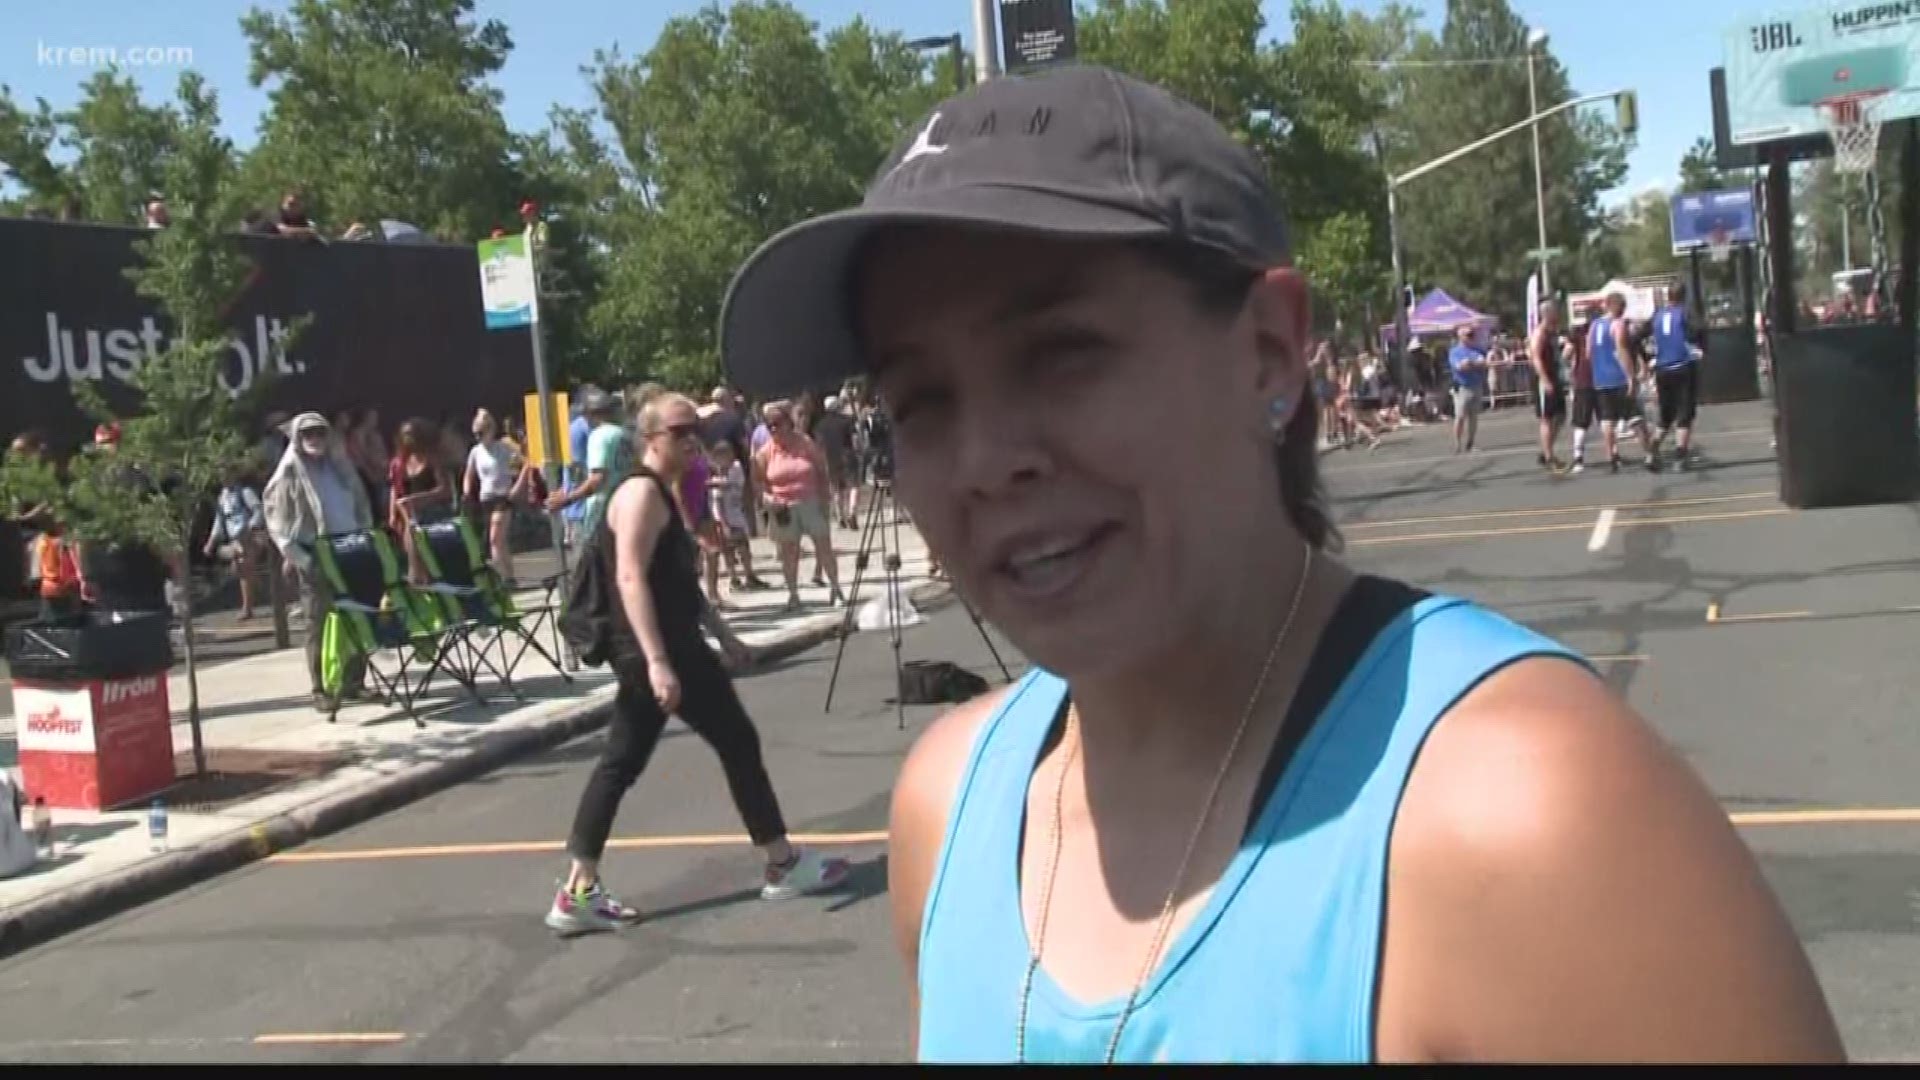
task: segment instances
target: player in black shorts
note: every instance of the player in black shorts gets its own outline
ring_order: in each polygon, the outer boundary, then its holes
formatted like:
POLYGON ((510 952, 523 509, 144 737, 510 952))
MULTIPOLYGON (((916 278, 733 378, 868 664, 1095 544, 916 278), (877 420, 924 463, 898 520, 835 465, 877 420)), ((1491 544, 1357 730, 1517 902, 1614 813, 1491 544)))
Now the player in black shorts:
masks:
POLYGON ((1559 310, 1557 304, 1550 300, 1539 304, 1538 322, 1528 341, 1528 356, 1536 381, 1534 404, 1540 423, 1540 444, 1539 465, 1556 473, 1564 471, 1565 467, 1555 454, 1556 437, 1567 412, 1567 389, 1557 360, 1559 329, 1559 310))
POLYGON ((1663 443, 1670 432, 1679 431, 1676 455, 1677 467, 1683 470, 1689 468, 1692 430, 1697 411, 1698 371, 1696 352, 1699 338, 1692 329, 1686 304, 1686 292, 1683 285, 1676 285, 1670 290, 1667 303, 1655 314, 1650 330, 1654 378, 1657 390, 1660 430, 1656 441, 1663 443))
POLYGON ((1587 320, 1581 319, 1576 321, 1563 349, 1571 375, 1570 393, 1572 433, 1572 457, 1570 472, 1577 475, 1585 470, 1584 456, 1586 439, 1595 419, 1595 392, 1592 385, 1591 360, 1586 347, 1587 320))

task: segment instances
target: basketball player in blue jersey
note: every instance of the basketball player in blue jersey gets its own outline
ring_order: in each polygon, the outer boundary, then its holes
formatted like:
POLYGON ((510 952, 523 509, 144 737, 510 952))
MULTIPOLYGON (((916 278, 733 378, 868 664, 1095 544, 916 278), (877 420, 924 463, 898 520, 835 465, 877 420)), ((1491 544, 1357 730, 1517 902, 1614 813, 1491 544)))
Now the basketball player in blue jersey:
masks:
POLYGON ((1684 471, 1690 467, 1692 428, 1697 406, 1698 370, 1686 308, 1685 285, 1677 285, 1669 292, 1668 303, 1655 314, 1652 330, 1654 376, 1657 388, 1660 428, 1655 445, 1663 444, 1669 433, 1677 430, 1676 468, 1684 471))
MULTIPOLYGON (((1640 417, 1640 405, 1632 389, 1641 379, 1638 355, 1631 342, 1625 311, 1625 298, 1617 292, 1606 296, 1606 315, 1593 320, 1588 339, 1592 377, 1605 445, 1612 471, 1618 473, 1621 467, 1618 446, 1618 428, 1640 417)), ((1649 429, 1643 424, 1638 426, 1639 438, 1645 454, 1645 465, 1650 472, 1659 472, 1658 452, 1649 429)))

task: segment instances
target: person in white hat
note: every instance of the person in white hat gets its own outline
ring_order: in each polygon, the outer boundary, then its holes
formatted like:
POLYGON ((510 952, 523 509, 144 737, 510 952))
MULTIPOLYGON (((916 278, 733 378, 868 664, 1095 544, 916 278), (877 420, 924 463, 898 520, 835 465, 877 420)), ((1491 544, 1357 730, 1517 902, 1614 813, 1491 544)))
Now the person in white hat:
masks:
MULTIPOLYGON (((316 411, 296 415, 288 426, 290 442, 266 487, 264 501, 268 531, 300 591, 305 615, 307 657, 315 709, 331 713, 337 704, 324 691, 321 675, 321 631, 332 600, 332 588, 315 565, 312 547, 319 537, 360 531, 373 528, 371 505, 357 473, 326 418, 316 411)), ((344 700, 364 697, 364 660, 349 663, 340 697, 344 700)))

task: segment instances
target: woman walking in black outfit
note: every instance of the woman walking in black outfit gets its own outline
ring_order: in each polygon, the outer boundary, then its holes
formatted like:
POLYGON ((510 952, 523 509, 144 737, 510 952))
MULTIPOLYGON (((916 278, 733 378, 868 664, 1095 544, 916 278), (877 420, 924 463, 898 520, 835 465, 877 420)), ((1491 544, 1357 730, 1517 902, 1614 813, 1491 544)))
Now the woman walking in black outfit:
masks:
POLYGON ((722 664, 702 635, 702 627, 713 632, 735 663, 746 659, 749 651, 701 598, 695 544, 675 511, 670 489, 698 447, 698 419, 692 402, 678 394, 665 394, 643 404, 637 417, 643 452, 639 466, 612 494, 601 533, 590 541, 588 557, 609 560, 605 577, 619 593, 610 662, 619 682, 607 746, 582 796, 568 843, 573 865, 546 918, 547 926, 566 935, 613 929, 640 915, 610 895, 601 883, 598 866, 622 796, 644 769, 669 715, 676 713, 719 754, 734 803, 766 862, 763 899, 786 899, 830 888, 845 878, 847 863, 792 846, 762 758, 758 736, 722 664))

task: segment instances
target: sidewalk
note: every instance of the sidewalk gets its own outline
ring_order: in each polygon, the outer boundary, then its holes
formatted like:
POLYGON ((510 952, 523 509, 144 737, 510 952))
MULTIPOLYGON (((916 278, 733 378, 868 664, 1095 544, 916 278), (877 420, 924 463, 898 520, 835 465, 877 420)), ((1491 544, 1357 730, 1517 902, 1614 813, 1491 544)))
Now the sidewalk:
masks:
MULTIPOLYGON (((582 669, 572 685, 530 649, 514 674, 524 705, 484 675, 479 686, 489 703, 477 707, 458 685, 440 677, 420 710, 427 727, 418 730, 402 711, 375 704, 349 706, 332 725, 312 708, 299 628, 292 648, 203 665, 198 673, 203 737, 216 782, 197 781, 194 806, 169 799, 168 851, 152 852, 144 805, 106 813, 54 811, 55 858, 0 883, 0 957, 112 912, 360 821, 603 725, 613 689, 607 669, 582 669)), ((786 596, 771 543, 756 540, 755 569, 774 589, 729 595, 728 621, 764 665, 832 639, 846 617, 846 609, 828 606, 828 590, 804 584, 812 575, 813 555, 804 547, 801 567, 803 611, 784 613, 786 596)), ((904 522, 899 530, 902 586, 916 605, 936 604, 948 587, 927 577, 926 547, 904 522)), ((184 671, 170 677, 175 747, 183 776, 192 769, 184 671)), ((842 588, 851 587, 859 531, 835 530, 842 588)), ((884 595, 883 560, 874 552, 857 601, 861 603, 884 595)), ((14 720, 0 717, 0 767, 15 767, 14 720)))

